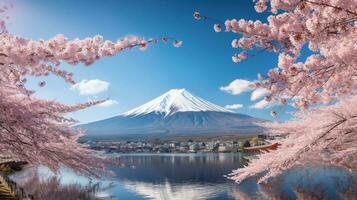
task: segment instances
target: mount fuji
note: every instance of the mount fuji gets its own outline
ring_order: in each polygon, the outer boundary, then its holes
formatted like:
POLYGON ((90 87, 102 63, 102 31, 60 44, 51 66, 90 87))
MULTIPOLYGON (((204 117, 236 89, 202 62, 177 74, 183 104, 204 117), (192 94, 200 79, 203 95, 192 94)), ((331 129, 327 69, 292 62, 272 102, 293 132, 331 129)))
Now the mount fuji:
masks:
POLYGON ((185 89, 172 89, 160 96, 140 106, 115 117, 77 126, 86 130, 86 134, 83 138, 98 139, 107 139, 158 138, 201 136, 241 135, 254 134, 260 133, 264 130, 255 123, 265 121, 250 116, 236 113, 207 101, 199 97, 193 95, 185 89))

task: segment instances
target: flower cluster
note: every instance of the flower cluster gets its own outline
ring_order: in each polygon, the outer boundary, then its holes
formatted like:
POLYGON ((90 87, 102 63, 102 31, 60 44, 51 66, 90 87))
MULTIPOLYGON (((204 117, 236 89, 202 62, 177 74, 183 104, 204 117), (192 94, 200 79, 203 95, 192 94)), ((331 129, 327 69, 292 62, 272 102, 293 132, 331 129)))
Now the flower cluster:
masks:
MULTIPOLYGON (((73 74, 60 68, 61 64, 66 63, 70 65, 84 64, 89 65, 102 58, 116 55, 127 49, 138 47, 142 50, 146 49, 149 43, 158 43, 158 39, 145 40, 139 37, 125 37, 114 42, 104 39, 100 35, 90 38, 70 40, 62 35, 58 35, 48 40, 32 40, 9 34, 6 28, 7 17, 5 12, 10 8, 6 6, 0 9, 0 116, 0 152, 15 159, 24 160, 34 165, 44 165, 55 171, 62 165, 72 168, 82 173, 91 174, 95 173, 104 166, 105 160, 97 156, 84 145, 77 143, 77 139, 81 136, 81 132, 70 128, 76 120, 66 118, 64 114, 102 103, 107 100, 98 100, 81 103, 71 106, 65 105, 58 102, 39 99, 33 95, 34 91, 25 87, 28 78, 52 75, 63 78, 67 83, 74 84, 73 74)), ((182 41, 174 40, 174 47, 182 46, 182 41)), ((44 87, 47 83, 41 80, 37 86, 44 87)), ((162 41, 166 42, 174 38, 163 38, 162 41)))
MULTIPOLYGON (((239 19, 241 20, 232 19, 226 20, 224 24, 226 32, 232 32, 240 35, 241 38, 232 40, 232 47, 242 49, 241 53, 232 56, 233 62, 240 62, 245 59, 248 51, 263 50, 273 51, 279 54, 278 68, 270 71, 266 80, 262 80, 260 86, 271 91, 271 100, 279 102, 282 98, 291 100, 294 106, 300 109, 305 109, 312 105, 335 102, 339 97, 355 93, 357 85, 357 56, 357 27, 356 23, 357 17, 357 2, 353 0, 340 1, 330 0, 319 1, 307 0, 296 0, 280 1, 258 0, 255 7, 258 12, 264 12, 270 5, 270 10, 273 14, 268 17, 266 22, 239 19), (303 46, 307 46, 312 53, 304 62, 299 60, 303 46)), ((194 12, 195 19, 212 19, 202 15, 198 12, 194 12)), ((216 32, 220 30, 219 26, 215 23, 214 28, 216 32)))
MULTIPOLYGON (((241 19, 240 20, 232 19, 226 20, 224 24, 226 32, 238 33, 240 38, 232 40, 232 47, 242 49, 241 53, 235 54, 232 58, 234 62, 240 62, 247 58, 247 51, 266 50, 277 53, 279 58, 276 68, 270 69, 266 78, 259 74, 258 79, 254 86, 268 91, 269 95, 264 98, 266 102, 276 102, 284 105, 289 103, 301 110, 296 119, 285 123, 269 123, 264 125, 269 131, 275 134, 284 135, 285 139, 281 140, 282 146, 276 151, 262 154, 256 159, 252 160, 248 167, 236 170, 230 175, 231 179, 240 182, 249 177, 264 174, 260 181, 265 181, 269 178, 280 174, 285 170, 299 163, 314 160, 323 160, 330 163, 356 169, 357 142, 357 122, 356 117, 357 93, 357 0, 345 0, 341 1, 331 0, 257 0, 255 6, 256 12, 263 12, 270 8, 272 14, 267 18, 266 22, 241 19), (303 47, 307 47, 310 54, 305 60, 301 58, 303 47)), ((212 19, 195 12, 196 19, 212 19)), ((277 112, 272 110, 271 115, 276 116, 277 112)))
POLYGON ((248 167, 241 168, 233 171, 229 177, 239 183, 250 176, 263 175, 259 178, 259 182, 266 182, 272 177, 279 175, 284 171, 298 164, 302 165, 308 162, 331 164, 343 167, 351 170, 357 168, 357 143, 357 107, 351 107, 351 105, 357 105, 357 96, 351 96, 332 106, 326 106, 314 109, 307 112, 302 111, 295 114, 296 119, 291 121, 285 122, 266 123, 261 125, 270 130, 271 135, 278 136, 282 138, 275 141, 282 144, 277 150, 258 155, 258 158, 250 160, 248 167))

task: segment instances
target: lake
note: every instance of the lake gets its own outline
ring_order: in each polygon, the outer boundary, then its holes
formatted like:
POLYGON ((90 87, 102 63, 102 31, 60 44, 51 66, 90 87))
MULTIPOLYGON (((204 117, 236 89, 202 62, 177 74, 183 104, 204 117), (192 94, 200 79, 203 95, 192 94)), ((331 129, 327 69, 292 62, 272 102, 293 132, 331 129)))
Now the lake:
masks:
MULTIPOLYGON (((312 166, 295 168, 275 179, 269 185, 257 185, 255 179, 250 179, 239 185, 227 179, 223 176, 247 163, 241 158, 248 155, 240 153, 199 153, 197 154, 122 154, 121 159, 124 166, 111 169, 117 173, 114 177, 102 181, 101 184, 104 190, 98 193, 99 196, 113 196, 113 199, 136 200, 148 199, 163 200, 176 200, 207 199, 211 200, 232 199, 305 199, 314 197, 316 199, 357 199, 357 177, 356 172, 350 172, 337 167, 319 166, 312 166)), ((62 181, 65 183, 82 182, 87 179, 75 175, 67 170, 63 170, 62 181)))

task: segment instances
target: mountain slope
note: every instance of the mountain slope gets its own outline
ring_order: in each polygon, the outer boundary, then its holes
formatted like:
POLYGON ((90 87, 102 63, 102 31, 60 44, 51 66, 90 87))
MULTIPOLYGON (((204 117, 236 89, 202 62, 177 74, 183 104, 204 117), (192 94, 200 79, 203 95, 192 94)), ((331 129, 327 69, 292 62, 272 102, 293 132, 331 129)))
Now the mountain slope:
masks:
POLYGON ((186 90, 182 89, 173 89, 149 102, 143 105, 115 117, 78 126, 86 130, 86 137, 99 138, 152 138, 189 136, 210 135, 221 135, 244 134, 249 134, 262 132, 262 128, 258 127, 255 123, 264 121, 242 114, 238 114, 221 107, 193 95, 186 90))

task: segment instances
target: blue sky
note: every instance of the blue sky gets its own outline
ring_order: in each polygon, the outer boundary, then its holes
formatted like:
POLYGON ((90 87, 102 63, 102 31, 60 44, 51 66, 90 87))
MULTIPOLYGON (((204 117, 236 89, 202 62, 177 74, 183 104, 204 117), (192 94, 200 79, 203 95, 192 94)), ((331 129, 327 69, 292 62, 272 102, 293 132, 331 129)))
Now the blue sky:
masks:
MULTIPOLYGON (((194 94, 219 105, 243 104, 243 107, 235 111, 267 119, 272 119, 269 114, 271 109, 255 109, 248 107, 254 103, 250 99, 250 91, 237 95, 232 95, 220 90, 220 86, 225 86, 236 79, 255 80, 257 73, 265 73, 271 68, 276 66, 277 56, 267 52, 261 53, 239 64, 232 63, 231 57, 237 50, 231 48, 231 41, 239 36, 232 33, 214 33, 212 22, 204 21, 196 21, 192 16, 193 12, 197 10, 204 14, 223 20, 229 18, 264 19, 268 15, 255 13, 252 1, 248 0, 191 0, 173 0, 167 1, 153 0, 79 1, 14 0, 12 4, 16 7, 11 11, 10 32, 30 39, 48 39, 60 33, 71 39, 90 37, 100 34, 106 39, 113 40, 129 35, 135 35, 147 38, 153 37, 170 36, 183 40, 184 44, 180 49, 165 44, 151 45, 145 52, 134 48, 116 56, 102 59, 89 67, 63 65, 64 69, 75 72, 75 81, 98 79, 109 83, 107 90, 94 95, 80 95, 78 90, 70 90, 71 86, 65 83, 61 79, 52 77, 46 78, 48 84, 43 88, 38 89, 37 95, 44 98, 57 100, 64 103, 71 104, 95 98, 111 98, 119 103, 106 107, 95 107, 74 113, 71 116, 83 122, 87 122, 114 116, 144 103, 172 88, 185 88, 194 94)), ((275 120, 282 120, 288 118, 285 112, 292 109, 285 106, 276 108, 280 114, 275 120)), ((34 82, 28 85, 37 89, 34 82)))

